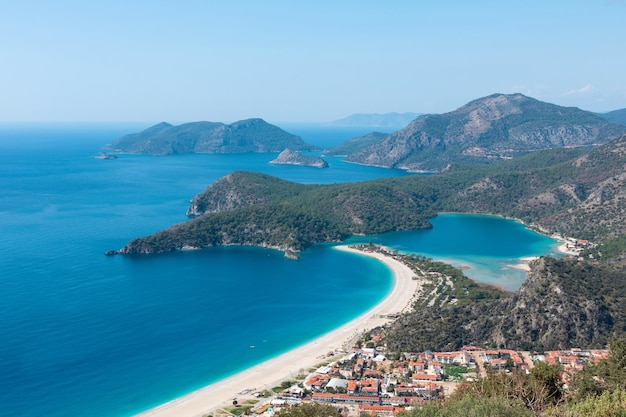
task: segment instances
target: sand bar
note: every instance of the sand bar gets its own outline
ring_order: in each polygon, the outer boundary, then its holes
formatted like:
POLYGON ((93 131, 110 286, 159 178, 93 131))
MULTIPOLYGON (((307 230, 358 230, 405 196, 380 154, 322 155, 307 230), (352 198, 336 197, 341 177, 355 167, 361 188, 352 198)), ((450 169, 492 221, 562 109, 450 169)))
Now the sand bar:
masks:
POLYGON ((336 246, 337 249, 374 257, 387 265, 393 273, 394 283, 392 290, 381 302, 365 313, 352 321, 306 344, 225 379, 138 415, 142 417, 193 417, 202 416, 216 409, 232 404, 232 399, 242 397, 237 394, 247 389, 261 390, 270 388, 296 375, 302 370, 307 370, 323 361, 322 356, 331 351, 343 349, 345 344, 355 336, 365 331, 389 322, 389 320, 380 316, 405 310, 410 307, 415 294, 421 287, 421 281, 413 278, 415 274, 403 263, 379 253, 363 252, 344 246, 336 246))

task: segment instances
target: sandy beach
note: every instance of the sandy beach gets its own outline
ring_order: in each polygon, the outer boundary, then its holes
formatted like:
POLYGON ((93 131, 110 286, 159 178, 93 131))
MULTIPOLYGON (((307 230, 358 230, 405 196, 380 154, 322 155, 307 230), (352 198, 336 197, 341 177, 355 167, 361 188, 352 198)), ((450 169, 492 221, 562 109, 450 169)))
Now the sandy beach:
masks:
MULTIPOLYGON (((518 269, 526 271, 530 271, 530 265, 529 267, 530 262, 534 260, 539 259, 539 256, 532 256, 526 257, 519 258, 519 263, 508 266, 518 269)), ((565 255, 569 255, 570 256, 579 254, 577 252, 568 247, 568 241, 564 241, 556 248, 559 252, 565 255)), ((559 238, 560 241, 564 239, 559 238)))
POLYGON ((345 344, 355 336, 365 331, 389 322, 391 320, 379 316, 399 312, 409 308, 416 292, 421 288, 421 280, 413 280, 414 274, 405 264, 377 253, 366 253, 344 246, 338 246, 337 249, 373 257, 385 263, 393 272, 394 280, 393 288, 386 298, 367 312, 348 323, 306 344, 230 377, 138 415, 142 417, 191 417, 202 416, 214 410, 232 404, 233 398, 240 397, 238 393, 249 389, 257 391, 270 388, 289 378, 322 362, 325 355, 329 352, 345 348, 345 344))

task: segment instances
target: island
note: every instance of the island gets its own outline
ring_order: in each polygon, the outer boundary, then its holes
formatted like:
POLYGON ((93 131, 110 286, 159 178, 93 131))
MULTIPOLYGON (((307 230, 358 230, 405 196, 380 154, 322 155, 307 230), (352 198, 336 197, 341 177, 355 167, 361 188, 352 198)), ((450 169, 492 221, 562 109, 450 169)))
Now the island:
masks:
POLYGON ((99 152, 98 155, 94 156, 95 159, 106 160, 110 160, 117 159, 117 157, 115 154, 104 152, 99 152))
POLYGON ((262 119, 257 118, 238 121, 231 124, 206 121, 187 123, 176 126, 163 122, 153 126, 141 132, 127 135, 108 145, 109 150, 120 153, 159 155, 168 155, 198 153, 269 153, 280 152, 287 148, 299 151, 311 151, 320 150, 316 146, 307 144, 298 136, 291 134, 276 126, 268 123, 262 119))
POLYGON ((319 168, 327 168, 328 164, 325 160, 320 157, 308 156, 303 155, 298 151, 293 150, 289 149, 285 149, 273 160, 269 164, 295 165, 319 168))

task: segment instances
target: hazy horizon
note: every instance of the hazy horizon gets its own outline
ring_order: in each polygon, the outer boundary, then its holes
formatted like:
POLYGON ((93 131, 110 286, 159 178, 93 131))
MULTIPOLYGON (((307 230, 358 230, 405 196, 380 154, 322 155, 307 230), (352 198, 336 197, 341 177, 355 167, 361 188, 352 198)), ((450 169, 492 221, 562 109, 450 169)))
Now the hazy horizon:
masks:
POLYGON ((4 5, 0 21, 0 44, 5 64, 0 69, 0 122, 80 122, 149 123, 165 121, 175 124, 199 120, 228 122, 257 117, 272 123, 325 123, 357 113, 446 113, 475 99, 496 93, 520 93, 547 102, 597 112, 626 108, 626 82, 621 72, 626 63, 624 51, 626 4, 624 0, 520 1, 430 2, 399 1, 387 4, 371 1, 318 2, 307 4, 270 0, 265 2, 243 1, 123 2, 118 0, 92 2, 27 0, 4 5))

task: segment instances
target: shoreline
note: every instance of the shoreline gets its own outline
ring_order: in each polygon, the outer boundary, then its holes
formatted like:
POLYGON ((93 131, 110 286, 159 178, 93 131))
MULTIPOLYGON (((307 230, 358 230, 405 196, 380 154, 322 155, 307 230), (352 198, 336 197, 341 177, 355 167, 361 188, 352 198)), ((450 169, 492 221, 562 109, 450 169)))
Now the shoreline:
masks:
POLYGON ((266 361, 217 382, 136 415, 138 417, 199 417, 218 409, 232 404, 232 400, 245 390, 260 391, 278 385, 283 381, 297 375, 301 369, 306 370, 319 364, 328 352, 344 349, 353 338, 368 330, 390 322, 390 319, 381 317, 391 313, 398 313, 411 307, 415 294, 421 287, 421 281, 412 279, 415 275, 409 267, 396 260, 378 253, 360 251, 346 245, 334 246, 335 249, 374 258, 384 263, 392 271, 393 287, 384 299, 364 313, 347 323, 307 343, 266 361))

